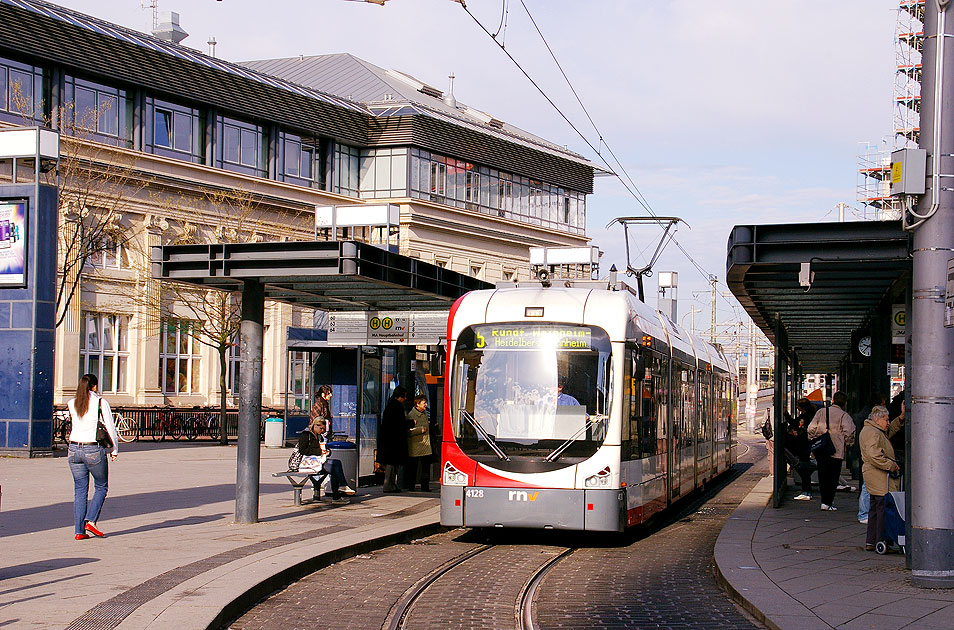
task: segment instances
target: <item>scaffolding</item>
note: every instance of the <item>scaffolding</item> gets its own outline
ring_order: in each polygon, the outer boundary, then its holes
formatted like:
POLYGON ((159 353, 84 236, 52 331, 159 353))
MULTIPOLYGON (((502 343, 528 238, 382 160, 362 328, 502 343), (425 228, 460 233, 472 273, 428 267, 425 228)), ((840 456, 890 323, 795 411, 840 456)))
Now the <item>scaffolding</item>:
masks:
POLYGON ((923 26, 925 0, 898 0, 895 45, 896 64, 893 94, 893 135, 883 139, 879 146, 866 142, 861 144, 859 150, 856 199, 862 204, 862 217, 867 220, 891 220, 900 218, 902 210, 900 201, 890 196, 890 152, 897 149, 918 147, 920 120, 923 26))

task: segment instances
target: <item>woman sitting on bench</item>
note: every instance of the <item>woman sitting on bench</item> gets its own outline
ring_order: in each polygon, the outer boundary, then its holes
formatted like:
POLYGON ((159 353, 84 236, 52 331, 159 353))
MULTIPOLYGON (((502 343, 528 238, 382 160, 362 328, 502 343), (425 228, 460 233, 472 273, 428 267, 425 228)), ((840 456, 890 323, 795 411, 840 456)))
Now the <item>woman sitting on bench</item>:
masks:
MULTIPOLYGON (((346 495, 354 495, 355 491, 348 486, 340 460, 328 457, 329 453, 323 435, 327 428, 326 420, 320 417, 312 420, 309 425, 300 435, 298 443, 298 449, 303 456, 312 456, 327 457, 322 467, 331 477, 332 503, 337 504, 350 503, 349 499, 342 497, 342 493, 346 495)), ((316 476, 311 478, 314 488, 314 500, 320 500, 320 480, 316 476)))

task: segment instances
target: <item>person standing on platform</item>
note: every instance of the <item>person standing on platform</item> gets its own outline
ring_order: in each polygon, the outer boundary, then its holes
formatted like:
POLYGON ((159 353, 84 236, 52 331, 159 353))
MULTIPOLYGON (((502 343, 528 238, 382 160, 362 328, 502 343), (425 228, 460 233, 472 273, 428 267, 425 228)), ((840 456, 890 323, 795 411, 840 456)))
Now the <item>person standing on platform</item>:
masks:
POLYGON ((427 396, 420 395, 415 397, 413 407, 408 413, 407 417, 409 426, 407 439, 408 455, 405 473, 404 490, 414 491, 419 466, 420 474, 421 491, 430 492, 430 466, 432 451, 431 436, 429 430, 429 422, 427 410, 427 396))
POLYGON ((381 426, 378 437, 378 462, 385 466, 385 473, 383 491, 387 493, 401 492, 396 479, 399 466, 403 465, 407 458, 407 445, 408 421, 405 413, 404 404, 408 394, 404 387, 398 386, 394 391, 390 400, 383 411, 381 426))
POLYGON ((314 401, 311 408, 309 420, 309 425, 313 424, 319 419, 324 420, 326 428, 324 436, 327 440, 331 440, 332 424, 332 416, 330 403, 332 396, 332 387, 329 385, 322 385, 316 391, 314 401))
POLYGON ((69 437, 68 462, 74 481, 74 528, 75 540, 89 539, 90 535, 101 537, 106 536, 96 525, 108 491, 108 465, 106 449, 97 442, 97 428, 99 421, 104 425, 113 443, 109 459, 115 461, 118 456, 118 436, 109 404, 98 394, 98 377, 94 374, 86 374, 80 378, 75 397, 67 402, 72 425, 69 437), (92 500, 88 502, 89 480, 91 475, 94 482, 94 491, 92 500))
POLYGON ((787 440, 792 447, 785 447, 794 454, 797 460, 796 468, 800 476, 802 492, 793 498, 796 500, 807 501, 812 500, 812 492, 811 477, 814 470, 814 466, 811 461, 807 432, 807 428, 815 413, 814 407, 808 398, 800 398, 796 404, 797 414, 790 425, 787 440))
POLYGON ((809 425, 807 434, 810 441, 828 432, 835 449, 834 455, 817 457, 819 482, 822 510, 838 510, 833 504, 846 447, 854 443, 855 427, 852 418, 844 409, 847 403, 847 396, 842 392, 835 392, 832 398, 832 405, 818 410, 809 425))
POLYGON ((903 425, 901 416, 890 422, 889 411, 883 406, 874 406, 859 436, 860 448, 863 461, 862 474, 870 496, 870 508, 868 517, 865 550, 870 551, 875 549, 876 544, 884 538, 885 496, 889 491, 895 491, 899 489, 900 468, 896 460, 890 437, 896 434, 903 425))

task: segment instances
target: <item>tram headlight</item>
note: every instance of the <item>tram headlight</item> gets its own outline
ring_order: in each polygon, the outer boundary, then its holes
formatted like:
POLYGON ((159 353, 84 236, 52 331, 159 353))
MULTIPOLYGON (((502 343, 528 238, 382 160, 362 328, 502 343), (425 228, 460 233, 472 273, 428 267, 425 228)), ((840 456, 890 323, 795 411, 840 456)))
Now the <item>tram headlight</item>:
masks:
POLYGON ((446 462, 443 470, 442 481, 442 485, 460 486, 464 486, 468 485, 468 478, 466 474, 461 472, 454 467, 450 462, 446 462))
POLYGON ((586 488, 606 488, 610 487, 610 468, 608 466, 596 474, 595 474, 584 479, 584 484, 586 488))

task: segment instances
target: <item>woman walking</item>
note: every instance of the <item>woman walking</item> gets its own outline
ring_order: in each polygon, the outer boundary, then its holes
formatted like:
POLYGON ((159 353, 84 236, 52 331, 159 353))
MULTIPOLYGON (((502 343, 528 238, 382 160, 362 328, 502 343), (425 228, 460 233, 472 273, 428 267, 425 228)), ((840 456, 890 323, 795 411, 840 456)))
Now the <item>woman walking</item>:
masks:
POLYGON ((68 449, 68 462, 74 481, 74 520, 75 540, 87 539, 92 535, 99 537, 106 536, 96 525, 108 490, 108 465, 106 449, 96 442, 97 425, 101 420, 114 444, 108 457, 114 461, 118 458, 118 436, 109 404, 98 394, 98 380, 95 374, 86 374, 80 378, 75 397, 67 404, 72 423, 68 449), (94 491, 92 500, 88 502, 89 479, 91 475, 94 482, 94 491))

